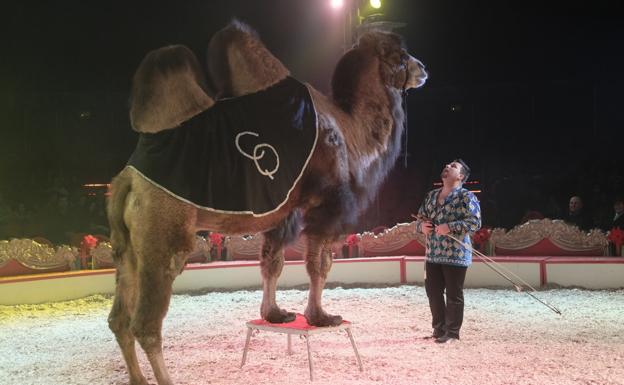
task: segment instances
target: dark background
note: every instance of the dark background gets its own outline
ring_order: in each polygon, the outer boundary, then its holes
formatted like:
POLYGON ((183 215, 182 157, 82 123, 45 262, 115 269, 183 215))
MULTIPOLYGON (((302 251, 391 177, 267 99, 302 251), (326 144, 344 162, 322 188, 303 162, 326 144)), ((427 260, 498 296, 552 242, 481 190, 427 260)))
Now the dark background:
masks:
MULTIPOLYGON (((624 69, 624 14, 619 1, 552 2, 508 1, 385 0, 384 19, 405 22, 406 26, 397 30, 404 37, 411 53, 426 65, 431 78, 423 88, 411 91, 408 100, 409 129, 406 165, 403 156, 372 207, 362 218, 361 230, 411 220, 409 214, 417 210, 425 192, 432 188, 444 163, 461 156, 473 168, 472 187, 480 192, 486 225, 509 227, 517 225, 527 210, 536 209, 552 217, 562 214, 571 195, 581 194, 591 206, 607 205, 622 190, 624 125, 622 88, 624 69)), ((341 18, 330 11, 327 0, 119 2, 61 1, 53 2, 22 1, 3 5, 3 46, 0 62, 0 191, 9 205, 36 199, 54 183, 62 183, 70 191, 86 183, 106 183, 123 168, 138 138, 129 126, 128 103, 131 76, 146 52, 168 44, 186 44, 202 60, 210 36, 235 16, 255 27, 266 44, 296 76, 327 93, 332 70, 343 49, 341 18)))

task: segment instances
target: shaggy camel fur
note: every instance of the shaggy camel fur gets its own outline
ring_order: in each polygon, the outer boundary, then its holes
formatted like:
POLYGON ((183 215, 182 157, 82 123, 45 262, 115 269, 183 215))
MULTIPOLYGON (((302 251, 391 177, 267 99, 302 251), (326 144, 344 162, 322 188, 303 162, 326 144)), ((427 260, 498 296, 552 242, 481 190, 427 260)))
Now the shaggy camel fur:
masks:
MULTIPOLYGON (((402 90, 421 86, 427 77, 423 64, 406 53, 397 35, 373 31, 361 37, 357 45, 343 56, 335 70, 332 82, 333 96, 329 98, 308 86, 317 111, 319 135, 316 147, 308 166, 284 205, 278 210, 264 216, 226 214, 199 209, 172 196, 156 187, 131 168, 126 168, 113 179, 108 207, 112 243, 117 269, 116 293, 109 319, 109 326, 116 336, 128 368, 131 384, 147 384, 139 367, 134 347, 136 339, 146 353, 159 385, 172 384, 162 353, 162 323, 168 308, 174 278, 182 271, 187 254, 193 247, 194 234, 201 228, 228 234, 245 234, 264 232, 265 239, 261 252, 261 272, 263 280, 263 297, 259 314, 270 322, 288 322, 295 314, 279 308, 275 298, 277 280, 283 268, 283 247, 296 238, 300 229, 307 236, 306 268, 310 278, 310 288, 305 315, 311 325, 338 325, 343 318, 325 312, 321 305, 322 293, 332 262, 330 245, 341 234, 346 233, 373 198, 384 178, 396 161, 404 128, 404 115, 401 105, 402 90)), ((210 86, 205 85, 192 52, 181 46, 165 47, 150 53, 141 64, 134 78, 131 116, 134 129, 141 132, 154 132, 173 127, 211 105, 213 101, 203 90, 218 96, 238 96, 266 88, 288 76, 286 68, 268 51, 250 28, 235 21, 212 38, 208 50, 210 86)))

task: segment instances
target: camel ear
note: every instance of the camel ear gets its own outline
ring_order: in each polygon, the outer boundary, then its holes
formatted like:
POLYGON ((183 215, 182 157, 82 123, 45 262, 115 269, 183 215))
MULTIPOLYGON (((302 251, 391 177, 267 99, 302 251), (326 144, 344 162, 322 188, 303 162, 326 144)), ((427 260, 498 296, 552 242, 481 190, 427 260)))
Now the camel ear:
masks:
POLYGON ((133 129, 140 132, 153 133, 175 127, 212 106, 215 102, 205 93, 205 77, 201 71, 197 60, 192 51, 183 45, 176 45, 159 48, 148 53, 141 63, 134 76, 133 81, 130 114, 130 118, 133 129))

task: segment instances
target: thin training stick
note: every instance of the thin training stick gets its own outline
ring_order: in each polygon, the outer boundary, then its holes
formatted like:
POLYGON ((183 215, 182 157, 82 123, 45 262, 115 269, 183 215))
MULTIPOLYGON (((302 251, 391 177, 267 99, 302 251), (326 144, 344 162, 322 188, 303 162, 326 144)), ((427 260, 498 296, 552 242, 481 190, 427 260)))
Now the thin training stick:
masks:
POLYGON ((481 258, 486 265, 491 268, 502 276, 515 286, 518 292, 522 291, 530 296, 550 309, 557 314, 562 315, 561 311, 556 307, 539 298, 532 293, 527 291, 522 290, 522 285, 515 282, 501 271, 500 271, 493 267, 496 266, 501 269, 502 269, 516 277, 521 281, 529 288, 534 292, 538 291, 521 278, 508 269, 504 267, 500 264, 476 250, 470 245, 468 245, 449 234, 445 235, 459 243, 466 248, 470 248, 477 256, 481 258))
MULTIPOLYGON (((523 285, 535 292, 537 292, 537 290, 519 276, 487 256, 476 250, 470 245, 467 244, 450 234, 446 234, 446 236, 452 239, 471 251, 481 259, 487 266, 512 284, 518 292, 523 292, 530 296, 550 309, 557 314, 562 315, 561 311, 556 307, 542 300, 530 292, 523 290, 523 285), (508 276, 507 274, 513 275, 522 283, 518 283, 508 276)), ((427 221, 431 221, 431 219, 418 215, 411 214, 415 219, 427 221)))

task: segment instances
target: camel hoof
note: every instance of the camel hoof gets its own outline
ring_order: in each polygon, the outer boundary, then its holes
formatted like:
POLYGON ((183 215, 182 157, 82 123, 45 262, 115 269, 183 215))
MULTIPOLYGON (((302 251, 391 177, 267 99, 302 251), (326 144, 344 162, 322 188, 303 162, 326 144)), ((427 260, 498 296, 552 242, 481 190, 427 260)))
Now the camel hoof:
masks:
POLYGON ((331 315, 325 313, 325 314, 314 316, 310 316, 306 314, 305 316, 309 324, 313 326, 322 327, 333 326, 337 326, 341 324, 343 320, 340 315, 331 315))
POLYGON ((271 309, 267 315, 263 318, 267 321, 271 323, 286 323, 294 321, 296 317, 296 314, 292 312, 288 312, 284 310, 280 309, 271 309))
POLYGON ((144 378, 140 378, 142 379, 132 380, 130 381, 129 385, 152 385, 144 378))

